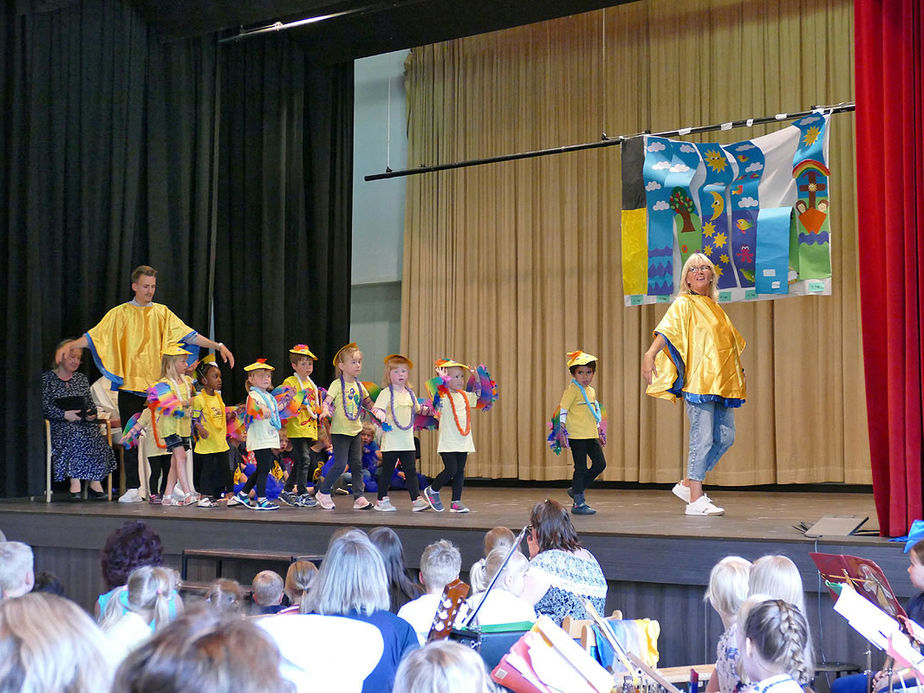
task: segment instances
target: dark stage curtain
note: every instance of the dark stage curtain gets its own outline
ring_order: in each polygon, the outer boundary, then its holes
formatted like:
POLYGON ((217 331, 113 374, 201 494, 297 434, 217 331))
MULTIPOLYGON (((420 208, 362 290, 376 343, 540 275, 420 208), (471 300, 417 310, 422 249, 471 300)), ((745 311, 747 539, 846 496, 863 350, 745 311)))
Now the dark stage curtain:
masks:
MULTIPOLYGON (((0 497, 40 494, 44 484, 44 444, 39 377, 60 338, 80 335, 114 305, 131 297, 129 273, 136 264, 151 264, 159 270, 157 298, 200 332, 209 333, 213 235, 220 232, 219 249, 255 242, 256 254, 234 261, 234 289, 266 297, 260 304, 237 300, 226 279, 215 300, 216 314, 238 326, 216 332, 243 359, 265 352, 283 366, 281 355, 290 343, 314 339, 321 352, 348 330, 349 316, 349 198, 332 203, 349 179, 353 68, 318 72, 298 58, 285 65, 290 48, 268 50, 259 77, 275 105, 262 112, 224 96, 229 123, 238 110, 263 119, 246 123, 262 152, 257 166, 250 159, 235 193, 246 208, 259 208, 258 217, 229 217, 232 206, 219 207, 217 196, 222 167, 239 167, 240 160, 218 158, 219 84, 246 99, 253 94, 234 90, 256 78, 245 63, 218 75, 220 48, 214 36, 163 44, 130 5, 114 0, 2 3, 0 33, 3 67, 0 76, 0 208, 3 212, 0 299, 6 315, 0 421, 0 497), (346 238, 316 239, 322 233, 344 234, 346 238), (305 334, 298 324, 311 324, 313 332, 305 334), (287 109, 300 108, 296 118, 287 109)), ((233 153, 232 141, 247 133, 227 130, 223 155, 233 153)))
MULTIPOLYGON (((216 338, 233 345, 235 356, 243 366, 263 356, 275 367, 274 384, 290 373, 288 349, 296 343, 307 343, 318 356, 314 380, 325 387, 331 375, 330 356, 349 339, 352 176, 352 65, 319 66, 305 60, 302 50, 283 35, 226 45, 221 54, 222 107, 221 112, 218 237, 215 297, 216 338)), ((226 404, 244 400, 243 372, 223 384, 226 404)))
POLYGON ((865 370, 873 483, 881 534, 893 537, 905 534, 913 520, 922 518, 922 437, 924 433, 922 391, 922 348, 924 344, 924 240, 924 186, 921 175, 924 157, 924 12, 919 0, 855 0, 858 212, 861 253, 858 278, 861 286, 865 370))

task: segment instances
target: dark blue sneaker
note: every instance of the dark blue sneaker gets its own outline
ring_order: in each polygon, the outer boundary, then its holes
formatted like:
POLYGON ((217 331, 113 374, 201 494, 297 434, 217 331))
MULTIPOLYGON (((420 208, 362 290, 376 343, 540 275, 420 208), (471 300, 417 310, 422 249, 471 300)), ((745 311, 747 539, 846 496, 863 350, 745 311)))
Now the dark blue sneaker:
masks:
POLYGON ((423 490, 423 494, 430 506, 434 511, 441 512, 445 509, 440 498, 439 492, 434 490, 429 486, 423 490))
POLYGON ((585 502, 578 504, 574 504, 571 511, 573 515, 592 515, 596 513, 596 510, 591 507, 585 502))

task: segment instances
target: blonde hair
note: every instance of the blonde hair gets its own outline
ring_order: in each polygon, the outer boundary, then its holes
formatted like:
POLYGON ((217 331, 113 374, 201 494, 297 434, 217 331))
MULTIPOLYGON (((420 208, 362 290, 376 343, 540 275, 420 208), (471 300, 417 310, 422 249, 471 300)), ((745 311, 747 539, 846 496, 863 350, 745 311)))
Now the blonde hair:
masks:
POLYGON ((338 530, 332 538, 317 576, 310 586, 306 601, 309 612, 324 615, 342 615, 354 610, 367 616, 379 610, 388 610, 390 603, 387 574, 381 555, 365 533, 355 528, 338 530))
POLYGON ((362 355, 362 353, 358 346, 347 346, 338 353, 336 364, 335 364, 338 374, 342 372, 341 364, 343 364, 355 353, 362 355))
POLYGON ((488 675, 482 658, 470 648, 449 640, 441 640, 429 643, 423 647, 412 652, 401 662, 395 675, 394 690, 406 693, 493 693, 495 689, 488 675))
POLYGON ((15 541, 0 542, 0 596, 4 597, 8 591, 21 589, 26 582, 29 576, 34 570, 34 560, 32 548, 27 544, 15 541))
POLYGON ((459 549, 448 540, 442 539, 426 547, 421 556, 420 567, 421 580, 428 590, 441 589, 454 580, 458 578, 461 570, 461 555, 459 549))
POLYGON ((515 535, 508 527, 498 526, 485 533, 484 540, 484 556, 473 564, 469 572, 469 580, 473 592, 480 592, 486 589, 490 581, 486 568, 486 558, 493 549, 502 547, 509 548, 515 540, 515 535))
POLYGON ((803 585, 799 571, 791 559, 782 555, 766 555, 756 560, 751 567, 748 579, 748 595, 765 594, 770 598, 782 599, 794 605, 804 613, 805 607, 803 585))
POLYGON ((706 264, 711 268, 711 277, 707 294, 710 297, 714 300, 718 301, 717 277, 715 265, 709 257, 702 253, 693 253, 686 260, 681 271, 678 295, 689 295, 694 293, 687 280, 689 268, 695 264, 699 265, 706 264))
POLYGON ((756 656, 765 667, 779 674, 787 674, 801 685, 810 684, 814 676, 814 668, 809 648, 810 640, 808 624, 802 612, 795 605, 780 599, 769 599, 753 605, 750 609, 744 622, 739 624, 743 634, 751 644, 753 651, 748 655, 746 647, 741 656, 751 658, 756 656))
POLYGON ((312 561, 298 560, 289 565, 285 580, 285 593, 292 605, 298 606, 300 613, 308 613, 307 602, 307 596, 309 588, 319 572, 317 567, 312 561))
POLYGON ((171 601, 175 602, 177 614, 182 611, 182 599, 174 592, 179 577, 175 570, 163 567, 143 566, 133 571, 129 576, 125 586, 114 593, 107 603, 99 626, 104 630, 110 627, 123 616, 123 608, 145 617, 149 612, 156 631, 164 627, 171 619, 171 601), (125 604, 122 603, 121 594, 124 590, 126 594, 125 604))
MULTIPOLYGON (((495 588, 504 588, 503 583, 508 576, 525 575, 529 565, 527 558, 519 551, 513 551, 507 564, 501 573, 495 588)), ((491 551, 487 557, 485 562, 487 584, 489 584, 499 572, 510 548, 511 547, 500 547, 491 551)))
POLYGON ((48 691, 67 691, 71 693, 89 693, 109 690, 113 675, 113 663, 110 657, 111 649, 104 635, 85 612, 70 600, 49 593, 30 593, 18 598, 0 602, 0 690, 13 690, 28 693, 44 693, 48 691))
POLYGON ((265 570, 256 574, 252 581, 252 595, 254 603, 259 606, 272 606, 280 603, 284 594, 284 582, 282 577, 274 571, 270 570, 265 570))
POLYGON ((714 565, 710 573, 709 584, 704 597, 720 615, 727 618, 735 615, 741 604, 748 595, 748 580, 752 563, 739 556, 727 556, 714 565))
POLYGON ((178 374, 174 364, 180 360, 181 358, 185 364, 186 359, 186 355, 169 355, 163 354, 161 360, 160 379, 173 378, 178 374))

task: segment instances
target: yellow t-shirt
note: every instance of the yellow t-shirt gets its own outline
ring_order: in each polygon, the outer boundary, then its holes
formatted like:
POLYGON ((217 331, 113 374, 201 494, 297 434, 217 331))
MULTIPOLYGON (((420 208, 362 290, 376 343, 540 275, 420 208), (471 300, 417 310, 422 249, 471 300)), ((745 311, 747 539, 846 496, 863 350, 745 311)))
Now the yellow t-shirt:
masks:
MULTIPOLYGON (((571 439, 595 439, 599 437, 597 422, 592 412, 586 403, 579 387, 572 381, 563 393, 560 405, 567 413, 565 426, 571 439)), ((589 386, 585 388, 588 400, 592 403, 596 401, 595 390, 589 386)))
POLYGON ((310 391, 305 399, 305 405, 300 408, 297 414, 286 421, 286 432, 289 438, 308 438, 316 440, 318 436, 317 417, 312 407, 320 408, 320 395, 317 387, 309 377, 304 383, 297 374, 293 374, 284 380, 283 384, 294 389, 297 395, 306 390, 310 391))
POLYGON ((198 454, 209 454, 227 451, 229 447, 227 440, 227 425, 225 413, 225 406, 219 391, 210 396, 204 390, 193 397, 192 410, 192 415, 198 418, 200 424, 208 434, 208 438, 199 438, 196 442, 194 452, 198 454))
POLYGON ((331 435, 337 434, 353 436, 357 435, 362 431, 361 408, 361 402, 370 396, 360 381, 345 382, 346 390, 345 395, 347 412, 344 413, 344 404, 339 377, 331 385, 328 390, 328 395, 331 399, 331 435), (355 416, 355 420, 350 419, 355 416))
POLYGON ((186 403, 180 410, 184 413, 181 417, 174 414, 168 416, 159 411, 156 412, 156 423, 158 436, 163 439, 170 435, 177 435, 188 438, 191 434, 190 405, 194 391, 192 379, 187 376, 183 376, 182 381, 176 381, 169 378, 165 378, 158 381, 169 385, 171 391, 177 398, 186 403))
POLYGON ((446 395, 442 395, 439 400, 439 435, 437 452, 463 452, 474 453, 475 449, 471 432, 471 419, 476 409, 477 397, 473 392, 459 391, 452 391, 446 395), (466 399, 469 406, 466 414, 466 399), (468 433, 462 433, 467 427, 468 433))
POLYGON ((391 398, 389 388, 384 388, 376 399, 375 407, 383 409, 386 414, 386 423, 391 426, 391 430, 383 432, 381 442, 381 451, 415 451, 413 422, 418 405, 408 390, 395 393, 394 413, 402 426, 409 426, 408 430, 403 430, 396 425, 392 415, 391 398))
POLYGON ((159 377, 162 351, 169 345, 181 342, 192 343, 198 333, 184 323, 164 305, 155 303, 143 307, 127 302, 113 308, 107 312, 100 322, 85 333, 94 361, 104 375, 118 385, 119 389, 143 394, 159 377))

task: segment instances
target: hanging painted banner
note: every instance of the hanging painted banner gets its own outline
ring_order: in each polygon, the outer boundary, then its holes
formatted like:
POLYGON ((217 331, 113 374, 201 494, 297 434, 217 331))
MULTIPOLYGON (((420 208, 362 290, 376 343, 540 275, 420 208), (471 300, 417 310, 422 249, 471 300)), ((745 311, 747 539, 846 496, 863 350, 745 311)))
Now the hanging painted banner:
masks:
POLYGON ((715 263, 720 302, 770 299, 798 295, 828 295, 831 291, 831 272, 827 152, 830 114, 813 113, 772 134, 726 145, 715 143, 692 143, 645 135, 626 141, 623 146, 622 270, 626 306, 670 301, 679 284, 679 271, 691 253, 702 252, 715 263))

